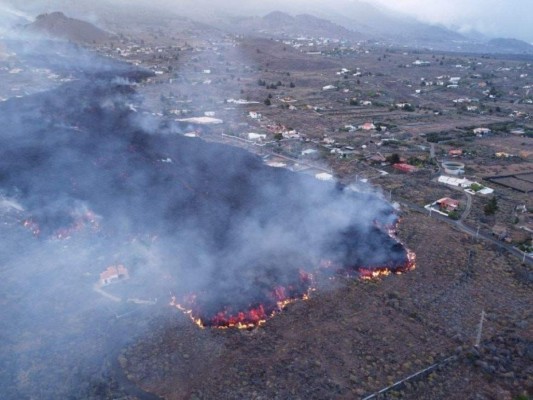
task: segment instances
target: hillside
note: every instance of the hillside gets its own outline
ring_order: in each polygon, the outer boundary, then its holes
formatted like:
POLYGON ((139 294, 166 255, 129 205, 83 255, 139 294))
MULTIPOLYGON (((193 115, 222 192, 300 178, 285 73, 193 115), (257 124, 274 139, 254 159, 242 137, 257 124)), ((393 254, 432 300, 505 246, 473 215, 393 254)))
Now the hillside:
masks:
POLYGON ((423 23, 411 17, 376 7, 368 3, 357 1, 343 2, 333 9, 324 9, 320 12, 320 16, 328 19, 348 29, 358 29, 374 39, 383 39, 395 43, 405 45, 424 45, 436 43, 448 42, 466 40, 463 36, 444 27, 423 23))
POLYGON ((54 12, 52 13, 39 15, 33 23, 25 26, 25 30, 32 32, 40 33, 57 38, 60 38, 75 42, 86 43, 98 43, 109 39, 112 35, 85 21, 67 17, 61 12, 54 12))
POLYGON ((521 40, 506 38, 497 38, 489 41, 488 45, 494 48, 499 51, 503 51, 511 53, 524 53, 533 54, 533 45, 521 40))
POLYGON ((357 40, 363 39, 365 36, 356 30, 350 30, 323 18, 319 18, 308 14, 302 14, 294 16, 280 11, 274 11, 262 17, 234 17, 224 22, 218 20, 217 25, 224 29, 234 32, 240 33, 251 34, 259 36, 294 37, 298 36, 319 37, 342 40, 344 39, 357 40))

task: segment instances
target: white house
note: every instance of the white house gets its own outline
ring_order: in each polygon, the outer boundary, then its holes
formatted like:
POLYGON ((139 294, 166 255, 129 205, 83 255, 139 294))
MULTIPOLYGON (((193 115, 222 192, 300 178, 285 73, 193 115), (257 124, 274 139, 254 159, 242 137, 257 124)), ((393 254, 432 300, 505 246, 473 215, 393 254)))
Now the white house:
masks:
POLYGON ((472 131, 478 136, 482 136, 482 135, 491 133, 491 130, 489 128, 485 128, 479 127, 480 128, 476 128, 472 131))
POLYGON ((315 175, 315 178, 319 180, 326 181, 330 181, 334 180, 334 176, 328 173, 322 172, 324 173, 319 173, 315 175))
POLYGON ((252 133, 248 133, 248 139, 251 140, 257 140, 262 141, 260 140, 265 140, 267 136, 266 134, 262 134, 256 133, 250 132, 252 133))

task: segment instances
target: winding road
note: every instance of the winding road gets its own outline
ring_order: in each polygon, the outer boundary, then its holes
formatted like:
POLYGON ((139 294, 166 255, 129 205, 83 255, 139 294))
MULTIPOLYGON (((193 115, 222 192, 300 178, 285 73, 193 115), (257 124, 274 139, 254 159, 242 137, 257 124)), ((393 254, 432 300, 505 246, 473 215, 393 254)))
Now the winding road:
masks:
POLYGON ((533 265, 533 258, 512 246, 511 246, 504 242, 498 240, 491 236, 470 227, 464 224, 463 221, 468 215, 471 209, 472 203, 472 199, 470 194, 468 194, 467 208, 459 220, 455 221, 446 216, 441 215, 437 213, 432 213, 428 214, 428 212, 425 208, 401 198, 393 196, 393 199, 409 210, 424 214, 448 224, 465 233, 477 239, 486 241, 504 250, 518 258, 524 263, 529 265, 533 265))

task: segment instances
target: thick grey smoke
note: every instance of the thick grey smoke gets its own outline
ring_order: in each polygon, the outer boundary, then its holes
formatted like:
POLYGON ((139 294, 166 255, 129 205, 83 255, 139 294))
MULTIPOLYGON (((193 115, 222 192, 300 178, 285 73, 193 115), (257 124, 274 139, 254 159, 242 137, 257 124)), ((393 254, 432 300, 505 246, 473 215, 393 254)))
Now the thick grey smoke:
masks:
POLYGON ((106 398, 109 388, 105 359, 112 363, 122 344, 147 331, 149 322, 165 309, 171 293, 179 296, 192 292, 204 293, 212 310, 230 300, 237 306, 258 300, 252 298, 261 289, 290 283, 299 270, 313 271, 324 258, 346 266, 398 264, 405 260, 405 250, 375 226, 394 223, 393 208, 376 194, 351 192, 334 184, 321 183, 314 178, 264 166, 261 159, 242 150, 185 137, 179 134, 186 127, 154 119, 147 125, 130 105, 140 102, 134 83, 150 77, 150 72, 100 58, 64 42, 13 37, 3 39, 9 70, 44 71, 63 77, 41 91, 23 96, 13 96, 0 104, 0 232, 2 243, 0 254, 0 299, 3 309, 0 352, 0 397, 7 399, 34 398, 106 398), (112 289, 110 297, 97 290, 98 275, 110 265, 126 265, 131 280, 112 289), (120 317, 136 313, 134 318, 120 317))

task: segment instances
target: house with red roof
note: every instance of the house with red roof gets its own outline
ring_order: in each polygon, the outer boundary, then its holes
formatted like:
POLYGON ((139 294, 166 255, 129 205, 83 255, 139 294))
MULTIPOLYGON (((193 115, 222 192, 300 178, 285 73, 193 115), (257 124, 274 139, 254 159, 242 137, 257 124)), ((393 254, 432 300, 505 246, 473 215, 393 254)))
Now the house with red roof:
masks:
POLYGON ((104 272, 100 273, 100 277, 99 284, 102 286, 106 286, 116 281, 120 280, 129 279, 129 273, 127 269, 124 265, 120 264, 116 265, 109 266, 104 272))

